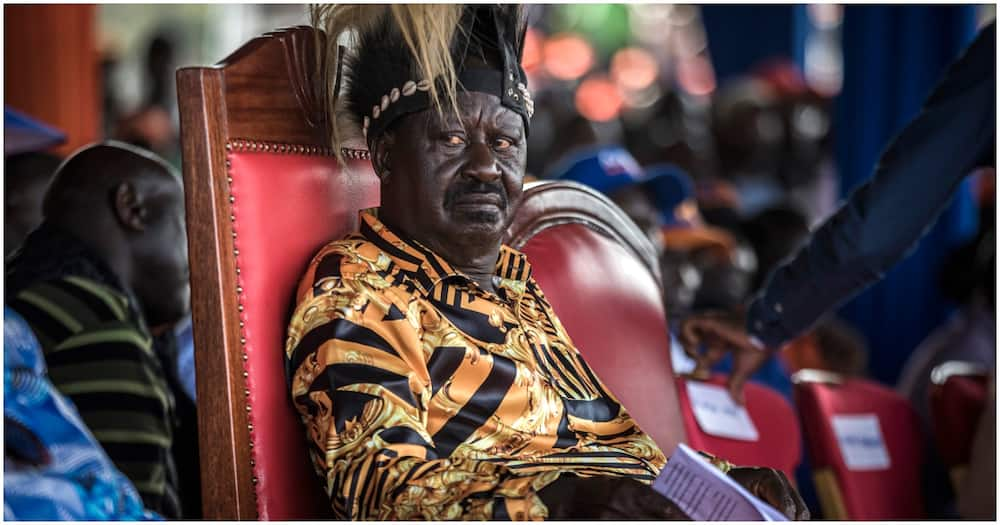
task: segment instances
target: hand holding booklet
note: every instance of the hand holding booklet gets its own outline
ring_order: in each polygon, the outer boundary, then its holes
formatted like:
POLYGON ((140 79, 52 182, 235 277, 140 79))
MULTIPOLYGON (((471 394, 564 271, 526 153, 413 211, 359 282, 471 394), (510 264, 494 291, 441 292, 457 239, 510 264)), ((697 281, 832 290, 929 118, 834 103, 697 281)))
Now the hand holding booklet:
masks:
POLYGON ((727 475, 722 472, 686 445, 680 443, 659 476, 652 484, 652 488, 675 503, 685 513, 695 521, 787 521, 786 517, 778 511, 752 494, 727 475))

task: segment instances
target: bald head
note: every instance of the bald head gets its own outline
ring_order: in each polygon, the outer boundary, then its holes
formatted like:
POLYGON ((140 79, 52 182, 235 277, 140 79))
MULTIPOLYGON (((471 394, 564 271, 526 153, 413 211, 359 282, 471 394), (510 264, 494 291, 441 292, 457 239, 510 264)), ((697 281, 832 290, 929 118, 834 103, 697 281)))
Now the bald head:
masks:
POLYGON ((81 148, 65 161, 56 172, 43 203, 44 221, 77 236, 133 291, 141 303, 148 324, 152 327, 170 325, 187 313, 189 306, 188 267, 182 184, 178 176, 162 159, 144 149, 118 142, 105 142, 81 148))
POLYGON ((181 187, 180 179, 168 164, 152 153, 131 145, 114 141, 107 141, 86 146, 75 152, 58 169, 46 194, 43 205, 44 218, 56 221, 68 215, 72 216, 82 210, 94 211, 94 207, 109 202, 108 197, 126 182, 134 186, 163 185, 181 187))

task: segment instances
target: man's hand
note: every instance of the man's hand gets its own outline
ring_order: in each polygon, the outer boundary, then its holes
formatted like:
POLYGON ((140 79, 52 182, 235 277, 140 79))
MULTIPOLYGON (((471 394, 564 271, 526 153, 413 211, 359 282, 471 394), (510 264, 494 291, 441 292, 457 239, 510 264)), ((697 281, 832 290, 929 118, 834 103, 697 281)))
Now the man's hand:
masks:
POLYGON ((564 475, 541 490, 538 495, 549 509, 549 520, 588 520, 592 519, 611 520, 691 520, 674 503, 639 481, 628 478, 596 477, 579 477, 571 475, 564 475))
POLYGON ((759 369, 774 353, 774 349, 762 349, 755 345, 741 325, 733 320, 718 314, 702 314, 692 316, 681 322, 679 338, 686 354, 696 361, 696 368, 691 374, 695 379, 706 380, 710 374, 710 368, 717 363, 729 352, 733 352, 733 366, 727 384, 731 395, 738 404, 744 404, 743 386, 749 377, 759 369), (704 348, 704 353, 699 352, 699 347, 704 348))
POLYGON ((808 508, 797 491, 792 486, 783 472, 769 468, 747 467, 735 467, 729 471, 729 476, 739 483, 751 493, 772 506, 791 520, 810 520, 810 515, 808 508))

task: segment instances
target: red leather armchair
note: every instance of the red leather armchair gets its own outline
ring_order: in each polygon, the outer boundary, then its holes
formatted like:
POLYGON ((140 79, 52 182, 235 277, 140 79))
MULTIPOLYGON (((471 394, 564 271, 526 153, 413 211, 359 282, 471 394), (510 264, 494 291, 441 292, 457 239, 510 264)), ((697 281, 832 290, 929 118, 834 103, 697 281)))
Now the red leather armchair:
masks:
POLYGON ((643 430, 647 432, 668 456, 685 437, 670 358, 668 327, 660 292, 659 265, 652 245, 619 208, 603 195, 583 185, 566 181, 534 183, 526 187, 522 206, 508 232, 507 244, 527 254, 533 266, 533 274, 571 338, 599 377, 629 411, 643 430))
MULTIPOLYGON (((317 50, 314 29, 302 27, 272 32, 251 41, 213 67, 182 68, 177 74, 191 271, 204 515, 205 519, 320 519, 330 516, 328 504, 308 459, 305 435, 287 393, 283 365, 284 335, 297 282, 312 256, 323 244, 356 228, 358 210, 378 205, 378 183, 367 160, 359 159, 341 171, 328 147, 320 95, 311 83, 317 50)), ((567 329, 598 374, 667 453, 685 437, 670 364, 666 321, 659 293, 659 269, 651 246, 631 222, 606 198, 580 185, 548 182, 527 189, 524 204, 509 232, 509 242, 532 257, 535 275, 567 329)))
POLYGON ((209 519, 309 519, 330 516, 327 500, 308 460, 304 431, 288 397, 283 368, 284 337, 295 288, 311 257, 323 244, 356 228, 357 210, 378 205, 378 183, 367 161, 342 171, 327 146, 321 99, 307 80, 315 62, 315 33, 310 27, 275 31, 253 40, 213 67, 184 68, 177 73, 191 274, 204 518, 209 519))

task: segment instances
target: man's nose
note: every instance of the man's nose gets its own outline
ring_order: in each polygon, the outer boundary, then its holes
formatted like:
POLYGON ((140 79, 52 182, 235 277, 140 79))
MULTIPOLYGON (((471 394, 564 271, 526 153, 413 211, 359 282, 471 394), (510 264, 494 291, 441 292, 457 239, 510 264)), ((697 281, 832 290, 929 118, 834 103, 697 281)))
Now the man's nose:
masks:
POLYGON ((498 165, 490 149, 486 144, 480 143, 475 143, 468 146, 468 159, 463 169, 463 175, 467 177, 476 179, 482 182, 492 182, 498 180, 501 175, 498 165))

